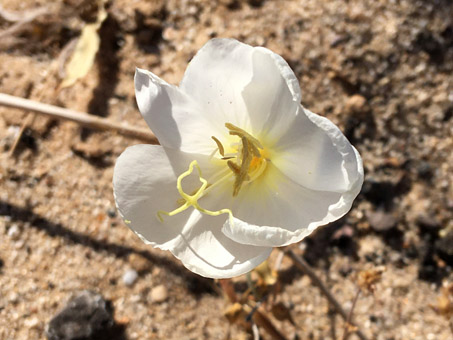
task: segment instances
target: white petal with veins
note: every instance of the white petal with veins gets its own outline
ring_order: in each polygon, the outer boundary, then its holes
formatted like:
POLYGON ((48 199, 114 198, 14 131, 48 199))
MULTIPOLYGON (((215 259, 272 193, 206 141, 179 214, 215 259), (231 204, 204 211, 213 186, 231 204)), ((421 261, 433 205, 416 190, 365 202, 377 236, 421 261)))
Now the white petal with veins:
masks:
POLYGON ((250 119, 241 94, 243 89, 248 85, 252 77, 252 56, 253 48, 250 46, 232 39, 212 39, 203 46, 194 57, 189 64, 180 85, 180 89, 198 103, 207 114, 210 120, 218 124, 216 129, 221 129, 225 134, 224 124, 227 122, 246 128, 250 128, 250 119))
POLYGON ((251 81, 245 88, 242 93, 251 122, 251 134, 258 138, 262 138, 264 142, 271 142, 278 138, 285 133, 291 125, 296 115, 301 98, 299 84, 288 64, 278 55, 264 48, 253 48, 252 60, 253 74, 251 81))
POLYGON ((329 120, 300 107, 298 114, 293 123, 283 136, 272 146, 273 151, 272 158, 273 164, 294 181, 309 189, 340 192, 347 192, 357 184, 363 182, 363 170, 360 156, 339 129, 329 120))
POLYGON ((152 73, 141 69, 136 69, 135 82, 136 97, 138 106, 145 120, 158 139, 161 145, 169 148, 180 149, 185 152, 208 154, 214 149, 210 135, 206 135, 206 131, 215 131, 212 124, 207 118, 205 119, 202 111, 195 101, 185 94, 178 88, 167 83, 152 73))

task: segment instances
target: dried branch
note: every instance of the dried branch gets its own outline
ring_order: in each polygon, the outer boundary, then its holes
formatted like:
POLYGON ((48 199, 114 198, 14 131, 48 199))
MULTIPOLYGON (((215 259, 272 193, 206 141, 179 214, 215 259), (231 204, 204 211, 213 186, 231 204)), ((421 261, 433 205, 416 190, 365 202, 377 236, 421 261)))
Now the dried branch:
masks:
POLYGON ((11 11, 4 9, 4 8, 0 3, 0 17, 9 22, 29 22, 36 18, 37 17, 48 12, 48 6, 28 10, 21 12, 11 11))
MULTIPOLYGON (((346 322, 348 319, 348 314, 343 308, 337 300, 326 286, 303 258, 299 256, 289 249, 286 249, 285 252, 291 259, 295 265, 305 273, 312 280, 313 284, 317 286, 326 297, 330 304, 334 307, 336 312, 341 315, 346 322)), ((357 328, 356 333, 361 340, 368 340, 368 338, 357 328)), ((358 327, 352 322, 351 320, 351 325, 358 327)))
POLYGON ((286 337, 277 329, 266 315, 262 309, 258 308, 252 312, 252 319, 253 321, 256 325, 261 327, 266 330, 266 332, 270 335, 272 339, 277 340, 286 340, 286 337))
POLYGON ((39 17, 50 12, 47 6, 28 11, 21 13, 10 12, 5 10, 0 5, 0 14, 5 20, 16 23, 0 33, 0 38, 6 38, 11 36, 21 31, 25 26, 39 17))
POLYGON ((347 340, 348 337, 351 332, 350 330, 350 326, 352 325, 353 314, 354 310, 355 307, 361 292, 361 289, 359 288, 355 296, 351 307, 349 312, 348 317, 345 323, 344 331, 343 335, 342 340, 347 340))
POLYGON ((157 144, 159 143, 155 135, 150 130, 146 129, 137 128, 108 120, 108 119, 76 111, 55 106, 34 101, 0 93, 0 105, 31 111, 54 118, 72 121, 86 127, 102 130, 114 130, 123 135, 140 139, 145 140, 153 144, 157 144))

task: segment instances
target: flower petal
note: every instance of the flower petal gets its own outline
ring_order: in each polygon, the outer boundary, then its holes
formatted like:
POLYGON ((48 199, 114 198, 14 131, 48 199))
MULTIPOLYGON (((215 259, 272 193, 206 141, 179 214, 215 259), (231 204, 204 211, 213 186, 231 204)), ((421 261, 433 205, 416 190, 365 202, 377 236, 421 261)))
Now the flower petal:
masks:
MULTIPOLYGON (((194 155, 152 145, 137 145, 128 148, 118 159, 115 166, 113 179, 115 200, 119 211, 126 223, 144 242, 160 249, 169 250, 182 261, 185 266, 194 272, 207 277, 219 278, 236 276, 249 271, 267 258, 272 248, 250 246, 237 243, 228 238, 221 232, 224 216, 214 217, 203 215, 192 208, 171 217, 164 216, 163 223, 157 219, 157 210, 163 210, 170 211, 178 207, 177 201, 180 197, 176 188, 176 177, 186 170, 194 155)), ((200 184, 197 176, 189 176, 184 179, 183 187, 186 192, 191 192, 197 189, 200 184)), ((214 169, 209 169, 209 158, 197 154, 197 160, 201 166, 205 170, 203 176, 209 177, 214 169)))
POLYGON ((171 249, 172 253, 190 270, 202 276, 213 278, 228 278, 240 275, 249 272, 262 262, 269 256, 272 249, 271 247, 259 247, 241 244, 234 241, 224 235, 221 231, 224 220, 223 216, 212 217, 203 214, 194 210, 178 241, 178 245, 171 249))
POLYGON ((157 210, 175 209, 178 196, 176 189, 176 181, 177 175, 171 165, 166 154, 161 146, 147 145, 136 145, 126 149, 117 160, 114 170, 113 183, 115 200, 119 211, 128 226, 146 243, 162 249, 168 249, 174 246, 176 239, 181 231, 183 226, 188 219, 189 213, 180 213, 171 220, 165 220, 161 224, 157 217, 157 210))
POLYGON ((141 69, 136 69, 135 80, 135 87, 137 103, 140 110, 145 120, 158 139, 161 145, 168 148, 180 149, 185 152, 204 154, 209 154, 216 147, 211 139, 211 135, 215 134, 215 130, 212 125, 204 116, 200 111, 201 110, 195 102, 176 87, 167 83, 152 73, 141 69))
POLYGON ((265 48, 257 47, 253 49, 252 57, 253 75, 251 81, 245 88, 242 93, 251 121, 251 133, 265 144, 278 138, 287 130, 292 123, 296 115, 301 99, 300 89, 298 81, 290 67, 282 57, 265 48))
POLYGON ((203 110, 211 119, 219 124, 219 128, 224 128, 224 124, 228 122, 247 130, 250 128, 250 121, 241 93, 250 81, 252 77, 253 68, 252 65, 252 47, 232 39, 212 39, 203 46, 194 57, 189 64, 180 85, 180 89, 202 106, 203 110))
POLYGON ((360 156, 339 129, 329 120, 313 113, 300 106, 298 114, 292 125, 272 148, 272 163, 295 182, 309 189, 325 191, 333 191, 345 194, 360 183, 359 190, 363 181, 363 168, 360 156))
POLYGON ((269 165, 264 178, 260 179, 258 184, 254 182, 242 189, 237 200, 233 202, 234 225, 230 225, 229 220, 226 221, 222 230, 228 237, 237 242, 259 246, 284 246, 301 240, 308 235, 319 226, 324 225, 341 217, 349 211, 355 198, 361 189, 362 180, 356 181, 353 187, 343 193, 331 191, 318 191, 306 188, 285 175, 274 165, 269 165))

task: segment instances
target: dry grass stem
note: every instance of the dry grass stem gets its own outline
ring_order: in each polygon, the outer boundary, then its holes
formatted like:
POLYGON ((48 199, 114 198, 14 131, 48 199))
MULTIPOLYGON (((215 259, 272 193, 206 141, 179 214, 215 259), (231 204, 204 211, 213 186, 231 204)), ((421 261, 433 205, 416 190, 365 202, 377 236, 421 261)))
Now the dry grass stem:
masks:
MULTIPOLYGON (((307 262, 301 257, 295 254, 292 250, 288 249, 284 251, 291 259, 296 266, 300 269, 310 278, 314 285, 316 285, 326 297, 329 302, 334 308, 337 313, 341 315, 344 320, 347 321, 349 316, 337 300, 323 282, 311 268, 307 262)), ((358 328, 354 331, 361 340, 369 340, 358 328)), ((356 327, 356 326, 351 320, 351 326, 356 327)))
POLYGON ((353 315, 354 309, 355 307, 361 292, 361 289, 359 288, 354 298, 351 308, 349 312, 348 317, 345 323, 344 331, 343 335, 342 340, 347 340, 348 337, 351 332, 351 326, 352 328, 356 327, 352 325, 353 315))
POLYGON ((32 10, 21 13, 17 13, 4 10, 3 7, 0 7, 0 15, 6 20, 15 23, 5 30, 0 33, 0 38, 8 38, 20 32, 25 26, 33 21, 37 18, 41 16, 50 12, 47 6, 32 10))
POLYGON ((147 141, 153 144, 157 144, 159 143, 155 135, 147 129, 142 129, 111 121, 107 119, 84 113, 51 105, 0 93, 0 105, 31 111, 48 116, 53 118, 72 121, 86 127, 102 130, 113 130, 123 135, 147 141))

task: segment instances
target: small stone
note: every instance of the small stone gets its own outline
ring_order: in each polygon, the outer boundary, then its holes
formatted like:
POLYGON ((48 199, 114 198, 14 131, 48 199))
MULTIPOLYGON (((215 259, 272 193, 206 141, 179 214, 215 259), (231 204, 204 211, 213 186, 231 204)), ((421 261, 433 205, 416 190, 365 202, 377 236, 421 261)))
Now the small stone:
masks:
POLYGON ((357 94, 354 95, 348 98, 347 103, 346 101, 345 109, 348 114, 358 115, 362 115, 366 114, 369 110, 369 107, 368 107, 366 98, 361 95, 357 94))
POLYGON ((7 234, 11 239, 16 240, 17 240, 20 235, 20 230, 17 224, 12 224, 8 230, 7 234))
POLYGON ((138 272, 133 269, 129 269, 124 273, 122 278, 123 282, 126 286, 130 286, 134 284, 138 277, 138 272))
POLYGON ((381 232, 387 231, 395 227, 397 223, 397 221, 395 217, 390 213, 388 213, 382 210, 378 210, 375 212, 367 212, 367 217, 371 227, 373 229, 376 231, 381 232))
POLYGON ((151 263, 149 260, 139 254, 133 253, 128 257, 128 261, 131 267, 139 273, 143 273, 149 271, 151 268, 151 263))
POLYGON ((24 325, 28 328, 32 329, 37 328, 40 324, 40 322, 38 318, 35 317, 30 319, 25 320, 24 325))
POLYGON ((159 302, 164 302, 168 297, 168 292, 167 288, 163 285, 158 285, 151 290, 151 298, 152 302, 161 303, 159 302))
POLYGON ((104 339, 114 325, 113 310, 111 303, 107 301, 99 294, 89 291, 81 291, 72 299, 66 305, 49 323, 46 328, 46 333, 48 340, 87 340, 104 339))
POLYGON ((108 208, 106 212, 108 217, 111 218, 115 218, 117 214, 116 209, 114 208, 108 208))

